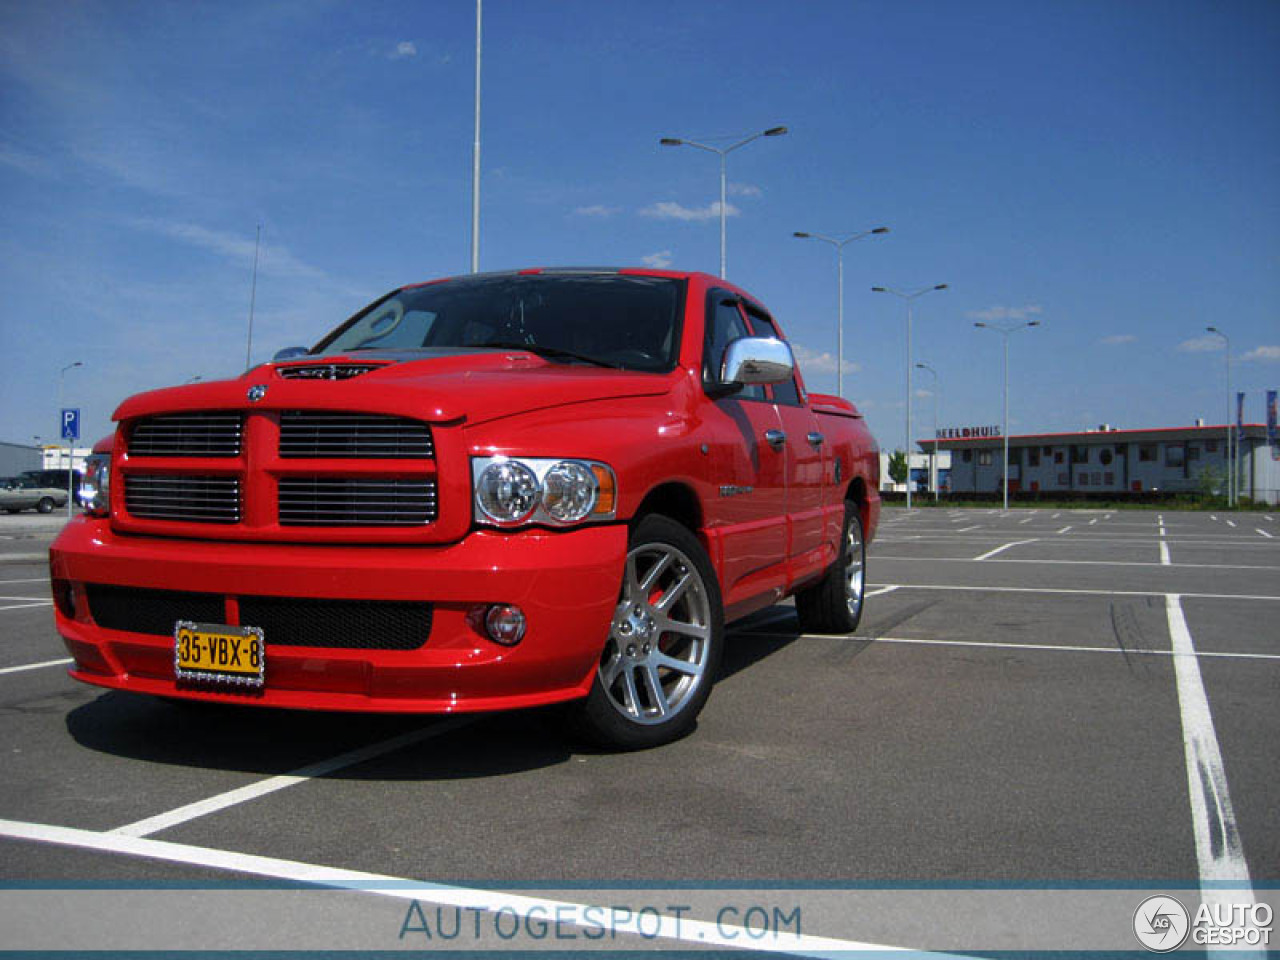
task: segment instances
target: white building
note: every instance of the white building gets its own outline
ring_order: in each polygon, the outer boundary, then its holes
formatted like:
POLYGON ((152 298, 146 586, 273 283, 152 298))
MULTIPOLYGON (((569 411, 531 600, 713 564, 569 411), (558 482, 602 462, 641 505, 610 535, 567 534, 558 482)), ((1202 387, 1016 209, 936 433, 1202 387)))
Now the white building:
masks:
MULTIPOLYGON (((1009 491, 1014 492, 1127 494, 1148 492, 1201 492, 1207 487, 1225 491, 1228 468, 1226 449, 1227 426, 1198 426, 1119 431, 1105 426, 1097 430, 1070 433, 1009 436, 1009 491)), ((952 493, 1000 492, 1004 441, 999 435, 940 439, 941 450, 952 452, 950 479, 952 493)), ((1280 447, 1268 443, 1266 424, 1246 424, 1238 438, 1239 495, 1272 503, 1280 502, 1280 447)), ((920 441, 921 449, 933 447, 933 441, 920 441)))
MULTIPOLYGON (((932 462, 934 445, 931 441, 920 443, 928 452, 920 453, 912 453, 910 459, 910 478, 913 484, 913 495, 919 493, 928 493, 932 491, 931 477, 934 469, 932 462)), ((880 462, 881 492, 906 493, 907 483, 893 483, 889 471, 890 452, 880 451, 880 462)), ((950 451, 940 447, 936 465, 938 489, 944 493, 948 491, 952 456, 950 451)))

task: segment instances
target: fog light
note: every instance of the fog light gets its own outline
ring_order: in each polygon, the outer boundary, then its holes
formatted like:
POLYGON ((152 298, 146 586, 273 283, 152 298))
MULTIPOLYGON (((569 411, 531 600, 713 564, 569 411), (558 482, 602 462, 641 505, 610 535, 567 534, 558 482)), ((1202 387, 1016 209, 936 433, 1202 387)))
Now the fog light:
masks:
POLYGON ((511 605, 494 605, 489 608, 485 617, 485 628, 490 639, 499 644, 506 646, 513 646, 519 643, 524 636, 526 624, 525 615, 519 607, 511 605))

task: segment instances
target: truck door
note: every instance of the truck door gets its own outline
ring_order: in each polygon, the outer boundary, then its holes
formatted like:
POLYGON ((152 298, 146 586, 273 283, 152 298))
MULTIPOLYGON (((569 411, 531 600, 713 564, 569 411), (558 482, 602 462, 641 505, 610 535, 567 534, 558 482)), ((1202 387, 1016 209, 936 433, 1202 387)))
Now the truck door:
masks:
MULTIPOLYGON (((788 525, 788 553, 798 567, 820 562, 824 536, 824 463, 829 454, 815 414, 811 410, 800 391, 798 377, 789 381, 772 385, 769 389, 785 435, 786 477, 786 494, 785 509, 788 525)), ((780 332, 772 319, 753 305, 747 304, 745 309, 755 335, 781 338, 780 332)))
POLYGON ((714 398, 710 407, 711 477, 719 495, 708 505, 709 525, 718 529, 724 556, 725 606, 773 588, 785 588, 787 545, 786 504, 786 451, 777 445, 783 428, 776 407, 762 386, 750 385, 724 395, 717 388, 724 351, 733 340, 752 335, 737 299, 726 291, 713 289, 708 296, 704 345, 703 378, 710 397, 714 398))

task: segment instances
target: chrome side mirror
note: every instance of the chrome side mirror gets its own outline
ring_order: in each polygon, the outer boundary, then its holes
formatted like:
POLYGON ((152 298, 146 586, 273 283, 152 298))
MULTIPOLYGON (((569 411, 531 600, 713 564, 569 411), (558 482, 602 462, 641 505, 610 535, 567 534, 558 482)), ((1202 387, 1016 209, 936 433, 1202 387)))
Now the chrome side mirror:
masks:
POLYGON ((791 379, 794 373, 795 361, 788 343, 772 337, 745 337, 732 341, 726 349, 721 370, 721 381, 725 383, 744 384, 773 384, 791 379))
POLYGON ((280 362, 307 355, 309 352, 308 348, 301 346, 291 346, 279 350, 273 357, 273 362, 280 362))

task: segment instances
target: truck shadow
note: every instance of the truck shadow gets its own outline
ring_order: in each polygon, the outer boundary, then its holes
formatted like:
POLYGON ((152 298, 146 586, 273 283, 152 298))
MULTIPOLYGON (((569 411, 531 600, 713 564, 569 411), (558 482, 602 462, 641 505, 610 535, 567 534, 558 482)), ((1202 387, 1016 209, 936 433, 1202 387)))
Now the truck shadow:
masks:
POLYGON ((67 732, 81 746, 100 753, 158 764, 275 776, 398 736, 448 724, 437 734, 324 776, 331 778, 393 780, 447 780, 497 776, 566 763, 579 748, 558 730, 550 711, 533 710, 458 718, 414 715, 381 716, 170 702, 143 695, 107 692, 67 713, 67 732))

